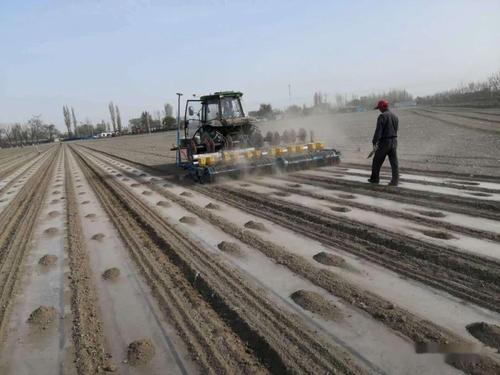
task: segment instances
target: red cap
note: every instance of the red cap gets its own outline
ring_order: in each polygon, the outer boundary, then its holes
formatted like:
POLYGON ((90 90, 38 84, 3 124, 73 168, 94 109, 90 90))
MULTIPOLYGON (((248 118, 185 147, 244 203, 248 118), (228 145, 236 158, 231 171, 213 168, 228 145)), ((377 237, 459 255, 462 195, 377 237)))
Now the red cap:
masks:
POLYGON ((373 108, 375 109, 384 110, 387 110, 389 106, 389 104, 387 100, 383 99, 381 100, 379 100, 377 106, 373 108))

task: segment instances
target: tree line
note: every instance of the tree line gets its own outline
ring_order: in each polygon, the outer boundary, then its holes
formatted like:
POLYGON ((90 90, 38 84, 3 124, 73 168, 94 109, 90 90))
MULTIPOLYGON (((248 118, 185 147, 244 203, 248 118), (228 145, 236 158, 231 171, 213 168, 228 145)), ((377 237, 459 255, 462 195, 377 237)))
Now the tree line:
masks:
POLYGON ((432 105, 455 106, 467 106, 469 105, 483 107, 496 107, 500 106, 500 70, 487 78, 486 80, 478 82, 470 82, 466 84, 462 84, 458 87, 454 89, 440 92, 435 94, 422 97, 417 97, 416 101, 420 105, 432 105))
POLYGON ((23 124, 17 123, 10 125, 4 125, 0 127, 0 147, 4 148, 7 147, 19 147, 41 143, 49 142, 53 142, 55 138, 59 137, 60 133, 54 124, 45 124, 40 115, 33 116, 27 123, 23 124))

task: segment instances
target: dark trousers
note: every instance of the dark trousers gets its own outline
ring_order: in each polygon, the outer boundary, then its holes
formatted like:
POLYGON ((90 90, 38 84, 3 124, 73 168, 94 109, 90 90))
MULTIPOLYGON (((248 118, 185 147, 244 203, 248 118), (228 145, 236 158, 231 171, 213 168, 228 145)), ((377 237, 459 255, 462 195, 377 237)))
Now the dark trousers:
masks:
POLYGON ((372 168, 371 181, 379 181, 379 175, 381 167, 385 160, 386 156, 388 156, 391 167, 392 173, 392 182, 398 182, 399 177, 399 173, 397 153, 397 138, 388 139, 380 140, 378 148, 374 155, 372 164, 372 168))

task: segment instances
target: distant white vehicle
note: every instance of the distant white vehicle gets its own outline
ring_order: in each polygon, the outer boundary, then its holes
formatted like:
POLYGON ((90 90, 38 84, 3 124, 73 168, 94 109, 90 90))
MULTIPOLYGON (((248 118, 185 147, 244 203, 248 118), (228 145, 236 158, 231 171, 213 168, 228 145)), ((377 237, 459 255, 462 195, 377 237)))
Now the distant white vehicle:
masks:
POLYGON ((111 133, 103 132, 105 133, 101 133, 97 134, 97 138, 103 138, 112 137, 112 133, 111 133))

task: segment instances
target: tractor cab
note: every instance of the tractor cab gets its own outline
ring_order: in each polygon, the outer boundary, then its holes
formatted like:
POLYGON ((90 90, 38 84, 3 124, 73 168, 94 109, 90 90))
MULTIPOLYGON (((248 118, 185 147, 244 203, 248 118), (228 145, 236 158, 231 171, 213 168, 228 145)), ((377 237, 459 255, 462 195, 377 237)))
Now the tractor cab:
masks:
POLYGON ((262 142, 262 137, 255 124, 255 119, 245 116, 241 102, 242 92, 226 91, 203 96, 198 99, 191 99, 186 102, 185 117, 183 122, 184 138, 182 142, 190 151, 188 158, 193 155, 204 153, 210 153, 238 148, 261 146, 262 142))

